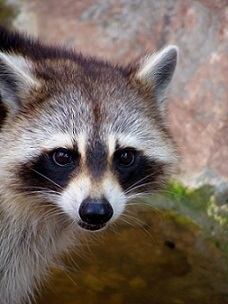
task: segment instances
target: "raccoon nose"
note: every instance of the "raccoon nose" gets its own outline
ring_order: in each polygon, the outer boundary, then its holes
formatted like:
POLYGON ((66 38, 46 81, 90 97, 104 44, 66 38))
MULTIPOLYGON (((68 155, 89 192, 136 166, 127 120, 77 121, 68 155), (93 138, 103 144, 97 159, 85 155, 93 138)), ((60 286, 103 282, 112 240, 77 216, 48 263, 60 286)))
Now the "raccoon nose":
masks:
POLYGON ((104 198, 102 199, 96 199, 86 198, 81 204, 79 210, 79 214, 83 222, 80 226, 85 229, 90 230, 97 230, 103 228, 105 225, 111 218, 113 214, 113 209, 109 202, 104 198))

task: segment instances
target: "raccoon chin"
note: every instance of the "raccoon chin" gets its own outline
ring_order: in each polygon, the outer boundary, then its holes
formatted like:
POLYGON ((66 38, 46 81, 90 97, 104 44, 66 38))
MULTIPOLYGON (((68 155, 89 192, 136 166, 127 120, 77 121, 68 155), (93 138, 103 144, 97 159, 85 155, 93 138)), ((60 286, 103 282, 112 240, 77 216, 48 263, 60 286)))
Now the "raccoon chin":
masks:
POLYGON ((78 224, 82 229, 90 231, 97 231, 102 229, 105 228, 106 224, 107 223, 99 224, 89 224, 84 222, 80 220, 78 223, 78 224))

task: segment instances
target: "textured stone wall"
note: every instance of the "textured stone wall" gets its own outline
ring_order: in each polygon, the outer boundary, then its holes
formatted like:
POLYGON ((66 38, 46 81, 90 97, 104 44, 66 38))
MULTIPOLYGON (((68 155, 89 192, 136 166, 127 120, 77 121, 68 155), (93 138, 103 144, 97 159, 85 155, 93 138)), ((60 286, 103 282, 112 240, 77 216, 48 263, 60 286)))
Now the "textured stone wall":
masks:
POLYGON ((85 0, 81 1, 69 0, 41 0, 37 1, 21 0, 10 0, 17 4, 19 14, 13 25, 18 28, 40 37, 45 42, 58 43, 75 48, 85 54, 106 58, 114 62, 125 63, 145 52, 157 50, 167 44, 177 44, 180 48, 180 63, 173 84, 169 106, 170 124, 183 157, 182 166, 182 174, 188 181, 213 183, 223 181, 228 178, 228 87, 227 44, 228 30, 227 26, 228 16, 228 6, 226 0, 200 0, 196 1, 166 0, 85 0))

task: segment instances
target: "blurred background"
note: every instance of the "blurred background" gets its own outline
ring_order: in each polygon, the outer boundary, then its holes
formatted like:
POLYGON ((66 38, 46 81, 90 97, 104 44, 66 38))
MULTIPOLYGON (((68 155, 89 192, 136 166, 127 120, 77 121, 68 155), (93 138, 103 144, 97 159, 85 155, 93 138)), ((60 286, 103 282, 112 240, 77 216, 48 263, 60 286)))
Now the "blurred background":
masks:
POLYGON ((114 63, 126 64, 146 52, 153 52, 169 44, 177 44, 180 49, 179 65, 174 78, 169 98, 169 124, 182 156, 179 173, 175 182, 171 182, 167 190, 163 195, 149 198, 146 204, 154 208, 136 210, 137 216, 128 220, 131 225, 122 222, 115 233, 107 232, 103 240, 92 242, 92 253, 88 254, 87 244, 79 253, 87 259, 75 258, 78 266, 72 266, 71 261, 66 261, 67 267, 64 271, 56 271, 51 285, 52 289, 44 290, 40 303, 89 303, 93 304, 112 303, 175 303, 228 303, 227 283, 228 191, 228 20, 228 2, 224 0, 200 0, 196 1, 166 0, 27 0, 0 0, 0 23, 10 28, 17 29, 39 38, 46 43, 63 45, 67 48, 73 48, 85 55, 90 55, 107 59, 114 63), (68 275, 67 268, 76 268, 76 273, 70 270, 68 275), (158 207, 160 212, 153 209, 158 207))

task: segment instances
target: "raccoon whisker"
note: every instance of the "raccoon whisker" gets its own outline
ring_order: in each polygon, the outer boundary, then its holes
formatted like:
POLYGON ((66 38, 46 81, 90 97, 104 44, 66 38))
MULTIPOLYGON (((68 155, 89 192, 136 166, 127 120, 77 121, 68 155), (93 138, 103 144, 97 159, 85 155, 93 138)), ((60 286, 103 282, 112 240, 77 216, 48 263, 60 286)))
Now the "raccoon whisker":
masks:
POLYGON ((67 226, 75 226, 76 224, 76 222, 72 219, 71 218, 66 216, 66 215, 63 210, 59 210, 49 211, 49 209, 46 213, 46 217, 47 217, 49 221, 51 216, 55 218, 55 222, 58 222, 63 224, 63 227, 66 223, 67 226))
POLYGON ((68 258, 69 262, 73 265, 62 265, 64 264, 58 265, 58 269, 59 268, 65 273, 66 271, 66 274, 70 274, 73 270, 74 272, 80 270, 80 268, 79 264, 76 263, 75 258, 74 260, 70 254, 69 253, 68 258))
POLYGON ((45 187, 31 186, 21 186, 20 185, 19 190, 25 191, 25 194, 36 194, 36 193, 40 194, 44 193, 46 196, 46 194, 51 195, 49 194, 61 195, 61 192, 60 192, 56 190, 50 189, 45 187))
POLYGON ((147 190, 149 191, 145 191, 137 193, 133 193, 129 195, 128 194, 128 199, 131 200, 132 200, 136 198, 142 198, 153 194, 155 192, 151 191, 147 190))
POLYGON ((39 190, 52 191, 54 192, 57 191, 43 186, 20 186, 20 189, 25 189, 23 190, 30 189, 35 189, 33 190, 37 189, 39 190))
MULTIPOLYGON (((140 199, 141 197, 146 195, 145 192, 141 192, 139 193, 134 193, 127 196, 129 201, 130 201, 131 201, 139 197, 140 199)), ((130 205, 130 204, 128 201, 128 205, 130 205)))
MULTIPOLYGON (((166 192, 165 190, 161 190, 155 189, 157 190, 151 190, 151 191, 149 190, 139 193, 138 197, 143 200, 144 198, 144 196, 152 196, 150 197, 156 196, 160 197, 164 200, 170 201, 169 200, 171 199, 163 195, 166 193, 171 193, 172 195, 172 192, 166 192)), ((181 198, 185 198, 185 197, 180 195, 181 198)), ((131 195, 134 196, 134 194, 131 195)), ((176 194, 175 192, 174 194, 176 194)))
POLYGON ((130 226, 135 227, 135 224, 134 224, 123 217, 121 217, 120 219, 120 223, 122 221, 123 222, 130 226))
POLYGON ((29 188, 25 187, 23 188, 19 188, 22 189, 23 189, 29 193, 38 193, 51 194, 60 195, 61 193, 61 192, 54 190, 53 190, 46 188, 42 187, 38 188, 39 187, 35 188, 33 187, 29 188))
POLYGON ((59 222, 66 223, 69 225, 70 221, 73 221, 69 218, 67 218, 65 212, 60 209, 56 208, 56 206, 52 206, 55 207, 51 209, 50 208, 50 204, 48 203, 40 205, 35 205, 35 207, 34 207, 37 212, 36 216, 36 220, 33 222, 36 223, 43 222, 46 218, 49 222, 51 219, 51 218, 55 218, 55 222, 59 222), (44 208, 49 208, 49 209, 45 210, 45 212, 44 213, 44 208))
POLYGON ((147 182, 149 183, 146 183, 139 185, 136 186, 131 188, 124 192, 125 194, 126 195, 127 195, 132 192, 138 189, 142 188, 151 184, 151 182, 147 182))
MULTIPOLYGON (((160 190, 153 192, 152 192, 149 194, 153 197, 154 196, 161 197, 163 201, 164 200, 167 201, 167 202, 171 200, 171 199, 165 196, 164 195, 165 192, 162 190, 158 191, 160 190)), ((182 198, 184 198, 183 195, 182 198)))
MULTIPOLYGON (((77 286, 77 284, 73 278, 70 274, 71 273, 74 271, 78 270, 78 268, 73 268, 69 266, 58 265, 58 268, 64 272, 68 278, 73 284, 75 286, 77 286)), ((75 265, 77 265, 76 263, 75 265)))
POLYGON ((148 208, 148 207, 151 208, 157 212, 162 213, 160 214, 165 215, 164 211, 160 208, 156 206, 153 206, 152 203, 148 202, 147 203, 143 197, 140 198, 136 201, 138 202, 132 202, 129 204, 127 205, 131 206, 136 207, 144 206, 148 208))
MULTIPOLYGON (((161 181, 147 181, 149 182, 145 182, 141 184, 137 183, 137 185, 133 186, 133 185, 126 189, 124 193, 127 194, 143 187, 152 186, 156 186, 160 187, 161 185, 161 181)), ((150 191, 155 191, 157 190, 153 190, 153 189, 150 191)))
POLYGON ((134 213, 129 210, 126 210, 128 211, 124 213, 121 218, 130 218, 130 220, 132 220, 136 223, 140 225, 144 225, 145 223, 143 221, 136 217, 135 213, 134 213))
MULTIPOLYGON (((79 265, 73 257, 69 254, 68 257, 68 259, 71 265, 58 265, 58 269, 59 268, 65 273, 67 274, 65 275, 68 275, 73 272, 80 271, 81 269, 80 265, 79 265)), ((71 281, 72 279, 74 284, 76 287, 76 284, 74 280, 70 277, 71 281)), ((78 251, 80 250, 79 246, 77 246, 78 251)), ((78 253, 77 251, 78 256, 82 257, 78 254, 78 253)))
POLYGON ((133 187, 137 186, 143 181, 152 176, 156 175, 159 171, 158 170, 154 172, 151 172, 153 173, 147 175, 144 177, 140 179, 129 187, 129 188, 126 189, 125 193, 127 193, 133 189, 131 188, 135 188, 133 187))
MULTIPOLYGON (((50 217, 56 217, 64 215, 65 216, 64 212, 56 210, 51 210, 53 211, 47 210, 45 213, 41 212, 42 211, 40 208, 39 212, 40 210, 41 220, 46 217, 48 217, 49 221, 50 219, 50 217)), ((62 217, 60 220, 59 218, 59 221, 62 221, 62 217)), ((57 218, 56 221, 58 221, 58 220, 57 218)), ((38 220, 39 222, 39 219, 38 220)))
MULTIPOLYGON (((150 183, 147 183, 143 184, 139 186, 135 187, 137 188, 130 189, 132 190, 124 193, 128 198, 129 199, 131 199, 131 196, 138 195, 137 197, 142 195, 145 194, 149 194, 153 193, 154 190, 144 190, 140 192, 140 188, 144 188, 143 189, 148 186, 152 184, 150 183), (136 189, 139 192, 137 193, 136 194, 136 189)), ((153 185, 156 185, 154 182, 153 185)))
POLYGON ((43 174, 38 171, 34 169, 31 170, 36 173, 53 184, 54 185, 58 187, 59 189, 64 190, 60 185, 49 178, 43 174))
POLYGON ((161 186, 161 181, 149 181, 138 185, 134 187, 132 187, 132 186, 128 188, 125 192, 125 194, 129 194, 127 193, 132 192, 141 188, 150 186, 154 186, 151 190, 147 190, 152 192, 150 193, 153 193, 157 191, 157 189, 156 188, 161 186))
MULTIPOLYGON (((71 225, 75 226, 76 223, 74 219, 72 219, 66 215, 66 213, 57 206, 52 203, 46 202, 47 203, 43 203, 41 200, 41 204, 35 205, 35 209, 39 214, 40 217, 37 217, 36 221, 38 222, 41 221, 41 222, 45 220, 47 218, 49 222, 52 218, 53 218, 55 222, 61 223, 63 224, 67 224, 67 226, 71 225), (48 209, 44 211, 45 208, 49 208, 48 209), (51 210, 50 208, 51 206, 51 210)), ((38 215, 37 213, 36 217, 38 215)))
MULTIPOLYGON (((52 197, 56 199, 57 197, 61 196, 61 194, 57 192, 51 192, 47 191, 47 192, 44 190, 39 190, 35 191, 29 191, 25 192, 26 197, 27 196, 36 195, 40 195, 40 197, 36 199, 40 199, 41 201, 41 202, 46 199, 48 198, 46 197, 50 198, 52 197), (41 198, 42 196, 42 200, 41 198)), ((36 197, 33 197, 33 202, 35 198, 36 197)))
POLYGON ((189 203, 189 201, 186 196, 182 195, 183 194, 178 194, 178 193, 166 190, 161 190, 160 192, 164 194, 167 194, 176 195, 174 196, 180 198, 178 199, 183 199, 188 201, 189 203))
MULTIPOLYGON (((55 222, 59 223, 62 222, 60 219, 57 219, 57 214, 53 213, 46 211, 48 212, 42 213, 43 212, 39 212, 37 215, 36 219, 33 224, 35 225, 33 226, 38 226, 40 222, 41 223, 44 222, 46 220, 51 221, 51 219, 55 219, 55 222)), ((59 217, 59 214, 58 215, 59 217)))
POLYGON ((108 226, 108 229, 114 233, 114 234, 118 234, 119 236, 120 233, 118 229, 119 225, 115 223, 112 223, 112 225, 108 226))
MULTIPOLYGON (((147 209, 148 207, 150 208, 157 212, 162 213, 160 214, 165 215, 164 211, 160 208, 156 206, 154 206, 149 202, 146 201, 142 198, 138 199, 137 198, 137 202, 132 201, 129 205, 129 207, 131 206, 136 207, 139 211, 141 210, 140 208, 141 206, 145 206, 147 209)), ((130 209, 126 209, 126 214, 128 215, 129 213, 133 215, 135 217, 137 215, 137 211, 133 211, 130 209)), ((154 231, 157 231, 155 230, 157 229, 153 228, 154 231)), ((137 218, 136 218, 137 220, 139 219, 137 218)))
MULTIPOLYGON (((125 218, 121 218, 122 221, 133 227, 135 227, 135 225, 136 225, 146 233, 150 238, 151 239, 152 239, 154 243, 156 243, 152 235, 145 227, 145 223, 142 221, 138 219, 133 216, 127 215, 129 214, 124 214, 123 216, 127 217, 125 218), (131 221, 134 221, 134 223, 129 222, 128 219, 129 217, 131 221)), ((155 230, 154 227, 153 230, 155 230)))

